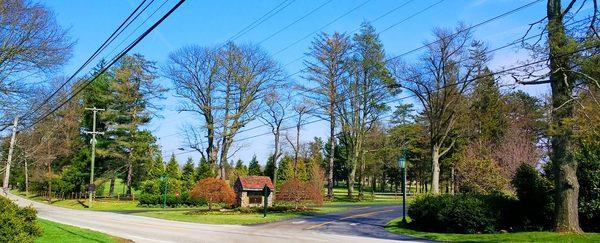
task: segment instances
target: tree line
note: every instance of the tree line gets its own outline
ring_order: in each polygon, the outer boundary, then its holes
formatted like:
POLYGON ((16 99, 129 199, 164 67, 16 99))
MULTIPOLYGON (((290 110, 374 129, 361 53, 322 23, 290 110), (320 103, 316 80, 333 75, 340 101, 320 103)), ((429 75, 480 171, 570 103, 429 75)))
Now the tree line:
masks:
MULTIPOLYGON (((290 179, 324 178, 328 199, 334 199, 333 188, 341 182, 347 189, 347 197, 362 200, 367 191, 397 191, 400 180, 397 160, 404 155, 408 162, 408 181, 411 192, 451 193, 466 192, 489 193, 500 191, 515 194, 511 182, 522 164, 536 166, 546 179, 554 182, 556 230, 579 231, 579 211, 598 216, 597 197, 599 136, 598 132, 598 38, 595 19, 588 25, 566 26, 564 19, 577 1, 571 1, 565 9, 558 0, 548 0, 548 16, 538 23, 548 23, 541 31, 547 39, 531 43, 522 38, 522 48, 532 52, 530 63, 511 70, 495 70, 489 66, 495 50, 473 36, 472 27, 459 23, 453 28, 434 28, 431 41, 425 44, 420 55, 403 59, 386 51, 375 28, 365 21, 357 33, 321 33, 310 43, 299 78, 287 75, 282 66, 259 45, 230 43, 218 46, 186 46, 170 53, 164 65, 159 65, 140 54, 127 55, 92 83, 82 94, 32 128, 19 133, 16 146, 16 165, 10 183, 27 190, 68 193, 86 191, 90 156, 87 131, 92 127, 91 113, 85 107, 105 108, 99 115, 97 129, 106 133, 98 137, 97 184, 108 182, 111 197, 117 180, 125 181, 127 196, 136 190, 156 193, 160 188, 159 176, 167 173, 171 192, 188 191, 199 179, 213 177, 231 181, 239 175, 268 175, 278 184, 290 179), (192 114, 196 119, 184 129, 185 145, 201 154, 201 162, 187 161, 182 168, 174 157, 165 162, 155 136, 144 127, 163 109, 158 104, 168 90, 156 81, 160 75, 171 81, 174 92, 181 102, 177 110, 192 114), (262 167, 255 157, 245 162, 232 160, 246 138, 242 136, 255 120, 268 129, 272 151, 262 167), (512 88, 516 84, 551 84, 550 97, 535 97, 512 88), (310 117, 327 122, 328 134, 318 138, 302 136, 310 117), (508 73, 515 81, 503 79, 508 73)), ((46 112, 90 78, 85 77, 60 89, 54 100, 45 101, 63 78, 33 89, 18 80, 16 73, 22 76, 59 67, 64 63, 73 44, 53 20, 52 14, 39 5, 2 3, 7 17, 0 38, 27 48, 15 48, 12 55, 0 55, 0 79, 3 107, 22 107, 0 110, 1 119, 7 127, 15 111, 30 111, 38 105, 46 112), (46 38, 13 39, 5 30, 22 32, 25 25, 34 26, 46 38), (40 18, 23 18, 23 14, 40 18), (17 8, 28 11, 8 11, 17 8)), ((3 139, 3 155, 8 151, 9 139, 3 139)), ((95 70, 101 70, 104 64, 100 63, 95 70)))

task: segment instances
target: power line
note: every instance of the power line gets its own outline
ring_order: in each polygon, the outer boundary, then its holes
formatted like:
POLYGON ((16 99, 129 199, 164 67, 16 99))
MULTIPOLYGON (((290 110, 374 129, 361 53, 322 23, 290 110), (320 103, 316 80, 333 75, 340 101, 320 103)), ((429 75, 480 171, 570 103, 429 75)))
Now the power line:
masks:
POLYGON ((424 12, 445 1, 446 0, 441 0, 415 13, 400 21, 391 25, 380 32, 380 34, 388 30, 393 28, 402 23, 424 12))
MULTIPOLYGON (((460 30, 459 30, 448 37, 455 36, 459 34, 473 29, 500 19, 508 16, 528 7, 542 0, 536 0, 531 2, 493 17, 484 21, 460 30)), ((401 54, 385 60, 385 63, 403 56, 415 51, 436 43, 440 41, 438 40, 431 42, 401 54)), ((246 129, 242 130, 237 134, 257 129, 267 125, 262 124, 246 129)), ((312 88, 294 94, 292 97, 304 94, 315 90, 317 88, 312 88)), ((422 13, 436 5, 440 3, 445 0, 443 0, 432 4, 418 12, 422 13)), ((295 75, 304 71, 304 68, 300 70, 283 78, 283 79, 287 79, 295 75)), ((415 13, 408 18, 403 19, 396 23, 401 23, 406 21, 407 19, 412 18, 417 16, 415 13)), ((183 133, 181 131, 177 133, 171 134, 163 137, 168 137, 178 135, 183 133)), ((496 51, 518 43, 517 41, 505 47, 499 48, 491 52, 496 51)), ((293 115, 283 119, 290 119, 298 115, 293 115)), ((401 5, 395 9, 397 9, 404 5, 401 5)), ((389 11, 383 15, 391 13, 389 11)), ((394 24, 391 26, 396 26, 399 24, 394 24)), ((353 32, 359 29, 359 28, 353 31, 353 32)))
POLYGON ((300 21, 311 15, 326 5, 332 2, 334 0, 328 0, 328 1, 318 6, 299 18, 287 25, 275 32, 270 35, 264 39, 257 43, 257 45, 259 45, 270 39, 276 35, 287 29, 300 21))
MULTIPOLYGON (((429 5, 423 9, 414 14, 413 14, 408 17, 403 19, 398 22, 394 23, 393 26, 396 26, 409 20, 423 13, 442 2, 446 0, 442 0, 440 1, 429 5)), ((412 0, 406 2, 395 8, 385 13, 374 19, 371 23, 374 23, 393 12, 403 7, 409 3, 413 1, 412 0)), ((304 58, 304 56, 299 56, 299 57, 285 64, 284 63, 284 67, 296 62, 304 58)), ((348 33, 354 33, 360 30, 360 27, 358 27, 348 33)), ((287 77, 289 77, 293 76, 296 74, 300 73, 302 70, 299 71, 287 77)), ((379 35, 382 32, 378 32, 379 35)), ((388 29, 390 28, 389 26, 388 29)))
MULTIPOLYGON (((324 25, 318 29, 297 40, 294 42, 283 48, 272 54, 274 55, 274 56, 288 49, 303 40, 311 36, 319 31, 321 31, 325 28, 336 22, 342 18, 346 16, 369 3, 372 0, 367 0, 353 8, 341 15, 324 25)), ((410 0, 405 3, 406 4, 400 5, 403 6, 412 1, 414 0, 410 0)))
MULTIPOLYGON (((492 18, 486 20, 477 24, 470 26, 459 31, 447 37, 448 38, 452 38, 457 35, 463 32, 469 31, 502 18, 506 17, 517 12, 533 5, 543 0, 536 0, 511 10, 507 12, 505 12, 492 18)), ((421 46, 403 53, 398 55, 390 60, 396 59, 407 55, 439 42, 440 41, 439 39, 421 46)))
MULTIPOLYGON (((494 21, 523 9, 527 7, 534 3, 542 0, 536 0, 536 1, 526 4, 514 9, 496 16, 474 25, 464 29, 458 31, 449 36, 454 36, 466 31, 472 30, 472 29, 494 21)), ((317 88, 311 88, 313 89, 308 89, 297 93, 292 96, 301 95, 315 90, 317 88)), ((405 53, 399 55, 385 60, 384 63, 388 62, 402 56, 407 54, 405 53)), ((425 47, 439 42, 439 40, 432 42, 417 48, 413 49, 413 50, 417 49, 421 49, 425 47)), ((286 79, 305 70, 306 69, 302 69, 294 73, 283 78, 286 79)), ((260 125, 244 130, 240 131, 240 132, 244 131, 253 130, 265 125, 260 125)), ((430 9, 431 4, 425 9, 430 9)), ((512 45, 519 43, 515 41, 512 45)), ((411 15, 413 17, 417 15, 411 15)), ((433 5, 440 3, 438 2, 433 5)), ((400 22, 405 21, 404 19, 400 22)), ((504 47, 499 49, 506 48, 504 47)), ((420 11, 421 13, 424 11, 420 11)))
POLYGON ((106 56, 106 57, 110 56, 126 41, 140 28, 162 8, 169 0, 164 0, 155 10, 144 19, 141 23, 137 25, 137 27, 130 32, 126 37, 122 39, 122 41, 117 44, 106 56))
MULTIPOLYGON (((70 82, 95 58, 99 55, 98 54, 114 41, 115 38, 122 32, 123 26, 128 25, 129 20, 134 21, 140 14, 136 15, 132 20, 133 15, 143 6, 146 1, 147 0, 143 0, 128 16, 112 33, 80 67, 64 82, 50 95, 36 108, 29 114, 26 114, 22 117, 26 118, 30 116, 35 114, 45 104, 70 82)), ((140 13, 146 9, 145 7, 140 13)), ((152 3, 151 1, 148 5, 152 3)))
POLYGON ((296 1, 294 0, 285 0, 266 13, 262 16, 257 19, 234 35, 228 39, 225 43, 236 40, 238 38, 252 30, 281 11, 286 8, 294 2, 296 1), (284 6, 282 6, 286 3, 288 3, 284 6))
POLYGON ((20 130, 21 131, 29 128, 33 126, 49 116, 74 98, 101 75, 104 73, 121 58, 125 55, 150 33, 157 27, 178 8, 185 2, 185 0, 181 0, 174 6, 156 22, 149 28, 144 32, 126 48, 120 54, 113 58, 111 62, 105 67, 98 72, 93 78, 81 85, 81 86, 74 94, 52 110, 33 122, 33 123, 20 130))
MULTIPOLYGON (((440 87, 436 91, 442 90, 442 89, 457 85, 460 83, 465 83, 472 82, 485 77, 492 77, 499 74, 506 73, 512 71, 521 69, 532 65, 536 65, 542 63, 547 62, 551 59, 549 58, 540 60, 505 69, 495 72, 483 75, 470 79, 464 81, 451 84, 440 87)), ((584 48, 568 53, 561 55, 571 55, 578 52, 584 51, 595 48, 600 47, 600 44, 595 44, 597 45, 588 46, 584 48)), ((255 138, 272 134, 270 131, 265 133, 259 134, 248 137, 242 138, 237 140, 237 142, 243 141, 255 138)), ((417 96, 413 94, 385 102, 386 104, 396 102, 407 99, 417 96)), ((321 121, 323 119, 316 119, 300 124, 303 125, 307 125, 321 121)), ((291 129, 296 128, 296 125, 282 128, 281 131, 285 131, 291 129)), ((195 150, 174 154, 178 155, 185 154, 195 152, 195 150)), ((394 114, 388 114, 379 118, 382 118, 390 117, 394 114)), ((339 131, 336 135, 342 134, 339 131)))

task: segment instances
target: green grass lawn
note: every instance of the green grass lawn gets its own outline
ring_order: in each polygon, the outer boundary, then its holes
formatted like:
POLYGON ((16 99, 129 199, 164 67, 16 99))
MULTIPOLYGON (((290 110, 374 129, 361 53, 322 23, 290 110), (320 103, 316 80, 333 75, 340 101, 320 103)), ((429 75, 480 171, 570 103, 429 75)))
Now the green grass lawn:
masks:
MULTIPOLYGON (((158 211, 134 213, 134 215, 144 216, 170 220, 179 221, 200 223, 213 224, 254 224, 274 222, 289 219, 308 214, 309 213, 297 212, 285 212, 269 213, 264 218, 262 213, 252 213, 230 212, 223 213, 219 212, 214 212, 203 214, 185 214, 191 210, 181 210, 177 211, 171 210, 169 211, 158 211)), ((346 207, 317 207, 313 213, 319 214, 320 213, 331 213, 344 211, 350 209, 346 207)))
MULTIPOLYGON (((185 214, 188 212, 200 209, 206 209, 206 207, 186 208, 171 208, 163 209, 159 207, 139 207, 137 201, 109 199, 99 199, 95 200, 91 208, 87 208, 89 202, 85 199, 70 199, 66 200, 53 200, 51 205, 80 210, 123 212, 132 213, 136 215, 152 217, 170 220, 214 224, 253 224, 273 222, 292 218, 307 214, 299 212, 285 212, 271 213, 265 218, 259 213, 222 213, 216 212, 208 214, 185 214)), ((366 199, 359 201, 346 197, 346 188, 334 188, 334 200, 325 202, 323 206, 316 207, 313 213, 330 213, 346 211, 353 207, 362 206, 390 204, 402 204, 402 197, 394 195, 377 195, 373 197, 369 194, 365 195, 366 199)), ((13 191, 13 193, 41 202, 47 203, 47 199, 33 195, 26 195, 23 192, 13 191)), ((123 183, 117 182, 116 185, 120 185, 123 183)), ((412 200, 409 196, 408 201, 412 200)))
MULTIPOLYGON (((365 198, 359 201, 355 199, 348 198, 346 188, 337 187, 333 189, 334 193, 334 199, 331 201, 325 202, 325 206, 364 206, 375 205, 398 204, 402 204, 402 195, 373 195, 369 192, 365 192, 365 198)), ((407 199, 407 205, 414 198, 410 196, 407 199)), ((358 189, 356 189, 354 193, 358 194, 358 189)))
MULTIPOLYGON (((122 179, 118 178, 115 181, 114 194, 125 194, 126 192, 126 185, 125 183, 122 179)), ((104 180, 102 184, 98 185, 102 190, 103 191, 98 191, 98 195, 106 196, 109 194, 110 186, 110 180, 104 180)), ((132 192, 135 196, 140 195, 138 191, 132 188, 132 192)))
POLYGON ((62 224, 42 219, 38 219, 38 225, 42 228, 43 232, 42 236, 38 238, 35 242, 40 243, 68 242, 72 243, 83 242, 97 242, 99 243, 104 242, 108 243, 113 242, 127 242, 129 241, 119 238, 115 237, 102 233, 90 230, 62 224))
POLYGON ((567 234, 552 232, 526 232, 508 233, 486 234, 464 234, 438 233, 417 231, 405 228, 401 223, 401 218, 397 218, 389 222, 385 227, 388 231, 399 234, 440 241, 459 242, 600 242, 600 233, 567 234))
POLYGON ((251 214, 222 214, 217 212, 213 214, 195 215, 187 215, 185 211, 159 211, 155 212, 151 212, 135 213, 135 215, 151 217, 170 220, 179 221, 200 223, 213 224, 253 224, 273 222, 293 218, 300 215, 296 213, 275 213, 269 214, 266 218, 261 214, 257 213, 251 214))

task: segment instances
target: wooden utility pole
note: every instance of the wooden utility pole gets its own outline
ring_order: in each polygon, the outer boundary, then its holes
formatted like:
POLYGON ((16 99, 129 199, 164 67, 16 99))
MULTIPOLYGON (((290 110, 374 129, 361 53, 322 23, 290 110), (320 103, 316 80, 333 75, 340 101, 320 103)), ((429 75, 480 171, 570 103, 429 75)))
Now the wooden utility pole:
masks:
POLYGON ((13 127, 8 156, 5 169, 5 174, 3 182, 3 189, 5 194, 9 193, 8 192, 8 189, 10 173, 12 157, 13 152, 16 138, 17 128, 19 117, 15 117, 13 123, 13 127))
POLYGON ((87 134, 92 134, 91 144, 92 148, 91 161, 90 182, 88 187, 89 197, 89 207, 91 208, 92 206, 94 190, 95 190, 94 179, 94 174, 95 152, 95 146, 97 142, 96 139, 96 135, 99 134, 101 135, 105 133, 103 132, 97 132, 96 129, 96 120, 97 112, 100 111, 104 111, 104 109, 99 109, 95 107, 91 108, 84 108, 87 110, 91 110, 93 113, 93 117, 92 132, 84 132, 87 134))

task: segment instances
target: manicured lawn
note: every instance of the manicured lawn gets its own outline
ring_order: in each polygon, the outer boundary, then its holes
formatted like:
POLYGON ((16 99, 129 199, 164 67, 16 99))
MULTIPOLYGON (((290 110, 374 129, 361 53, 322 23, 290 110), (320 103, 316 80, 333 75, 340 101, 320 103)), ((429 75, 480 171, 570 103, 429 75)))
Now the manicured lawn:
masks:
POLYGON ((256 213, 252 214, 222 214, 217 212, 213 214, 191 215, 186 215, 184 211, 158 211, 156 212, 151 212, 135 213, 135 215, 151 217, 164 219, 178 221, 213 224, 254 224, 272 222, 288 219, 299 216, 297 213, 276 213, 270 214, 265 218, 260 214, 256 213))
POLYGON ((440 241, 461 242, 600 242, 600 233, 570 234, 566 234, 551 232, 525 232, 509 233, 487 234, 461 234, 439 233, 425 232, 408 229, 401 225, 401 218, 397 218, 389 222, 385 227, 389 231, 400 234, 440 241))
MULTIPOLYGON (((68 208, 81 210, 104 211, 109 211, 116 212, 123 211, 127 212, 136 211, 151 211, 155 210, 159 211, 168 210, 189 210, 189 208, 171 208, 163 209, 159 207, 138 207, 138 201, 127 200, 105 199, 95 199, 91 208, 87 207, 88 205, 88 199, 75 199, 59 200, 53 199, 51 205, 56 206, 68 208)), ((23 192, 15 191, 11 191, 11 193, 25 197, 29 199, 44 203, 48 203, 47 199, 31 194, 27 195, 23 192)))
MULTIPOLYGON (((347 196, 347 188, 334 188, 334 200, 325 203, 326 206, 359 206, 378 205, 395 204, 402 205, 402 195, 389 195, 391 194, 384 195, 380 195, 376 194, 372 196, 370 192, 365 192, 365 198, 359 201, 355 199, 349 199, 347 196)), ((414 198, 408 195, 407 200, 407 204, 414 198)), ((358 189, 355 190, 356 195, 358 195, 358 189)))
MULTIPOLYGON (((126 190, 126 185, 122 179, 116 179, 115 182, 114 194, 125 194, 126 190)), ((98 192, 98 195, 102 195, 105 196, 109 194, 110 186, 110 182, 111 181, 107 180, 102 184, 97 186, 102 188, 104 190, 98 192)), ((135 196, 139 195, 138 191, 132 188, 132 192, 135 196)))
MULTIPOLYGON (((255 224, 273 222, 289 219, 304 215, 307 213, 298 212, 268 213, 267 217, 263 217, 263 213, 252 213, 230 212, 213 212, 202 214, 185 214, 190 211, 172 211, 158 211, 134 213, 134 215, 144 216, 164 219, 178 221, 213 224, 255 224)), ((349 209, 346 207, 320 207, 315 209, 315 213, 327 213, 340 212, 349 209)))
POLYGON ((90 230, 62 224, 53 222, 48 220, 38 219, 38 223, 43 231, 42 237, 37 238, 35 242, 39 243, 70 242, 107 242, 105 243, 114 242, 127 242, 126 240, 118 238, 102 233, 90 230))

